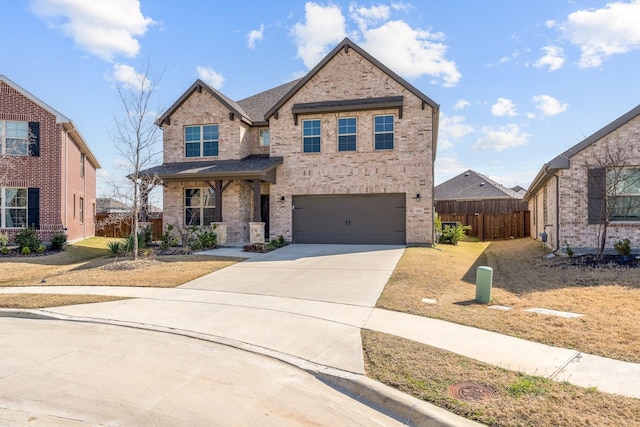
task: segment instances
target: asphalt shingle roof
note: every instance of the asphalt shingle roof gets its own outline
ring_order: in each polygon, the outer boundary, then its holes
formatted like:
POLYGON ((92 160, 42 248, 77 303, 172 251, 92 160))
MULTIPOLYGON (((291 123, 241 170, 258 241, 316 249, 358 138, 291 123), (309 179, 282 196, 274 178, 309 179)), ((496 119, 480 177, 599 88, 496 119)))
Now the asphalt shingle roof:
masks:
POLYGON ((469 170, 434 187, 434 200, 468 200, 509 198, 516 199, 522 199, 523 195, 509 188, 503 186, 483 175, 471 170, 469 170))

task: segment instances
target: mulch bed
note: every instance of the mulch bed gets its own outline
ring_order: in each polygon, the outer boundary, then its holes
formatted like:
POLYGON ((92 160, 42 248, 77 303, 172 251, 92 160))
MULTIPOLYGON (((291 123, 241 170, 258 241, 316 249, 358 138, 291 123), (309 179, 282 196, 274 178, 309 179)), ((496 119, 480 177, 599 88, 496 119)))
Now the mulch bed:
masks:
POLYGON ((621 255, 606 254, 600 259, 594 254, 588 254, 590 255, 585 255, 568 258, 567 262, 569 265, 592 268, 638 268, 640 264, 638 258, 634 255, 625 256, 621 255))

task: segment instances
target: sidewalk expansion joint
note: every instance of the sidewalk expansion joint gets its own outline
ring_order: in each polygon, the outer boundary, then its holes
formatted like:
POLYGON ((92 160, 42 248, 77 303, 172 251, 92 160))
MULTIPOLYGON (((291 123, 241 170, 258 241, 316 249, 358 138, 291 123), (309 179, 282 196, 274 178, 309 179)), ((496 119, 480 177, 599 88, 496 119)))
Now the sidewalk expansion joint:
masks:
POLYGON ((549 379, 555 380, 555 379, 570 363, 575 362, 579 362, 582 358, 582 354, 581 352, 577 352, 558 368, 553 374, 549 376, 549 379))

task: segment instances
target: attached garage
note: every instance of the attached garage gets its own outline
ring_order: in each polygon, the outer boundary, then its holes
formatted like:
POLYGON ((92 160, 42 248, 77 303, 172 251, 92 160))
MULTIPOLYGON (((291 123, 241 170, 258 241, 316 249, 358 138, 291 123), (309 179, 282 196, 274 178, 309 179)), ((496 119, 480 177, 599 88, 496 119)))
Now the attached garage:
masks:
POLYGON ((406 194, 368 194, 361 195, 293 196, 293 243, 340 244, 377 244, 406 245, 406 194))

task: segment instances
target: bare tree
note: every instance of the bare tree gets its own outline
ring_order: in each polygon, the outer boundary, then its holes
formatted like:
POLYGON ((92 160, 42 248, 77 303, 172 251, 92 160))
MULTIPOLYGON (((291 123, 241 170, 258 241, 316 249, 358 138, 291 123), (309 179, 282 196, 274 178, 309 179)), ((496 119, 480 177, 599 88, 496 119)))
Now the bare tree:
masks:
POLYGON ((158 142, 160 133, 155 121, 159 108, 151 109, 160 75, 152 75, 149 65, 144 69, 135 73, 133 80, 118 84, 117 90, 123 111, 122 116, 115 119, 115 129, 113 140, 116 148, 121 155, 127 171, 127 177, 131 183, 130 190, 125 196, 131 202, 132 210, 133 259, 138 260, 138 238, 139 222, 147 219, 141 217, 141 212, 148 212, 148 201, 149 193, 162 182, 157 175, 150 175, 143 173, 144 169, 158 163, 160 151, 158 142))
POLYGON ((587 173, 587 187, 586 192, 582 189, 578 190, 587 202, 588 208, 588 223, 597 225, 597 258, 602 260, 607 240, 609 227, 612 221, 630 218, 636 218, 640 213, 640 200, 636 197, 630 197, 629 194, 638 193, 640 184, 640 167, 631 167, 638 166, 628 143, 618 140, 617 135, 613 135, 613 137, 599 143, 593 155, 585 159, 581 167, 587 173))

